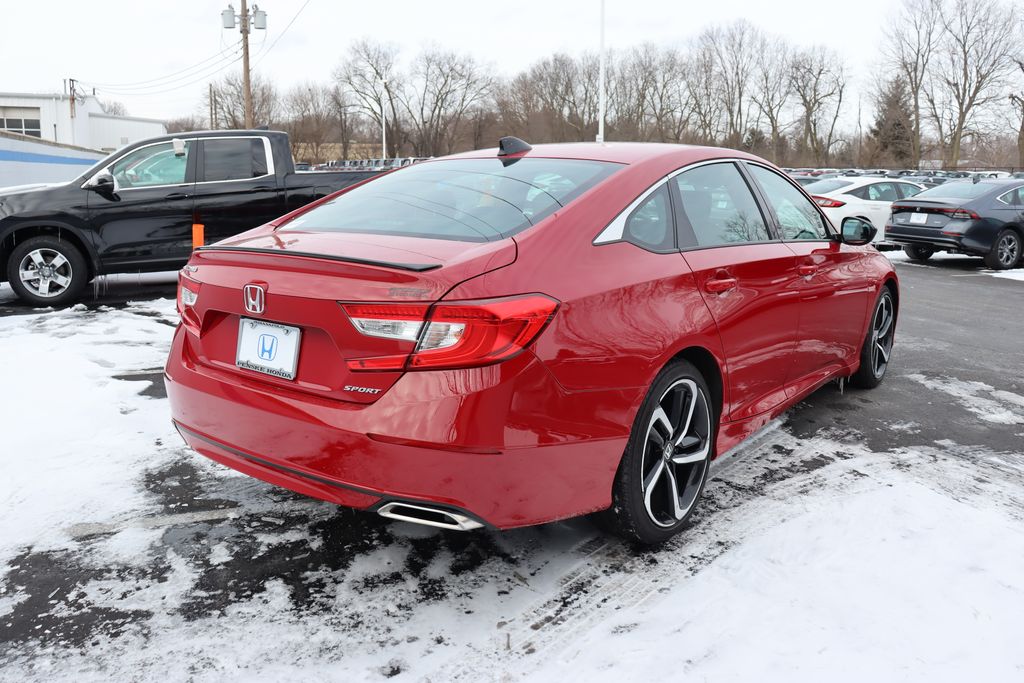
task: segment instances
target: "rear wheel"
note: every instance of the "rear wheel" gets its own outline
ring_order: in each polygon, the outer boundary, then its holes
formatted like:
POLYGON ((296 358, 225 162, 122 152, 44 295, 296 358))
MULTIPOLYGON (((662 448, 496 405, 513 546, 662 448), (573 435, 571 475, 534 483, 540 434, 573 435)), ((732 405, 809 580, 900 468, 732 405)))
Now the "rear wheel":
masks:
POLYGON ((12 288, 21 299, 38 306, 60 306, 73 302, 88 281, 88 271, 85 259, 80 251, 68 241, 49 236, 39 236, 24 240, 12 250, 7 263, 7 275, 12 288))
POLYGON ((680 360, 672 363, 659 373, 638 414, 613 486, 612 507, 602 514, 605 526, 628 539, 647 544, 661 543, 676 535, 684 528, 703 490, 713 452, 715 415, 709 401, 710 391, 700 372, 690 363, 680 360))
POLYGON ((882 287, 861 352, 859 370, 849 379, 852 385, 862 388, 875 388, 884 380, 894 341, 896 311, 894 298, 889 287, 882 287))
POLYGON ((986 266, 993 269, 1000 270, 1014 268, 1021 259, 1022 249, 1022 243, 1020 235, 1011 229, 1004 229, 998 235, 991 251, 984 258, 986 266))
POLYGON ((911 260, 918 261, 924 261, 930 258, 934 253, 934 249, 919 245, 905 245, 903 249, 905 253, 911 260))

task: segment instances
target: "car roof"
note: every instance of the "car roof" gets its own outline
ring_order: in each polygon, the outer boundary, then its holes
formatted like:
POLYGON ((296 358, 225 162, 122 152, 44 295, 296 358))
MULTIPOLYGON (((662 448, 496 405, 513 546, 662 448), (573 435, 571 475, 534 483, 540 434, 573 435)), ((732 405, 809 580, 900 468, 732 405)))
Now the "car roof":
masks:
POLYGON ((915 185, 922 187, 922 183, 909 180, 905 177, 893 178, 889 178, 874 176, 843 176, 839 177, 829 178, 822 179, 822 182, 829 181, 841 181, 849 183, 830 191, 821 193, 821 195, 830 195, 834 193, 844 193, 852 189, 882 182, 897 182, 915 185))
MULTIPOLYGON (((659 160, 682 165, 707 159, 724 158, 738 158, 762 161, 756 157, 740 151, 725 148, 663 143, 621 142, 580 142, 570 143, 537 144, 527 152, 508 156, 504 158, 551 158, 578 159, 630 164, 659 160)), ((492 148, 455 154, 441 159, 468 159, 493 158, 497 156, 498 148, 492 148)))

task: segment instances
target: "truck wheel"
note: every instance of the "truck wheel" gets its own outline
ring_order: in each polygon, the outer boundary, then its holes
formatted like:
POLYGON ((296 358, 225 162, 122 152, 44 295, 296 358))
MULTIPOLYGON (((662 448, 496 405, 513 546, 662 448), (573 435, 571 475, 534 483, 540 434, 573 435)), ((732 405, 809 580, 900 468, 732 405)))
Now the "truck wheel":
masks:
POLYGON ((645 544, 662 543, 680 532, 685 526, 703 490, 713 453, 715 416, 709 398, 711 394, 701 373, 689 362, 678 360, 667 365, 655 380, 637 416, 613 485, 611 508, 601 513, 600 525, 628 539, 645 544))
POLYGON ((991 250, 984 258, 985 265, 991 269, 1002 270, 1015 267, 1021 258, 1022 248, 1020 235, 1011 229, 1004 229, 999 233, 991 250))
POLYGON ((7 263, 7 275, 12 288, 21 299, 36 306, 63 306, 74 301, 88 281, 88 270, 85 259, 81 252, 68 241, 49 236, 37 236, 17 244, 10 254, 7 263))
POLYGON ((930 258, 934 254, 934 250, 928 247, 917 245, 906 245, 902 248, 909 259, 916 261, 924 261, 930 258))

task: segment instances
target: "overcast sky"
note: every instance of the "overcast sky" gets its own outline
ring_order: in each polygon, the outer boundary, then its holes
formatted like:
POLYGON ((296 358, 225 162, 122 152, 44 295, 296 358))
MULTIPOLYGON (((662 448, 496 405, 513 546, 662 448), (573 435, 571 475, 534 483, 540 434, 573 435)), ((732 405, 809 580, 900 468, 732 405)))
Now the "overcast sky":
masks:
MULTIPOLYGON (((100 98, 122 100, 131 115, 165 118, 200 112, 199 102, 207 83, 240 65, 227 66, 219 51, 229 55, 239 36, 237 30, 221 30, 219 13, 228 3, 211 0, 105 0, 98 2, 56 0, 49 2, 4 2, 0 22, 0 91, 61 92, 64 78, 73 77, 101 89, 100 98)), ((367 36, 397 44, 407 56, 432 43, 466 52, 494 66, 496 72, 509 75, 554 52, 578 53, 598 48, 600 0, 361 0, 264 0, 258 5, 268 13, 268 30, 254 32, 252 43, 255 69, 273 80, 282 91, 300 80, 327 80, 352 41, 367 36)), ((803 0, 607 0, 607 45, 616 50, 647 41, 666 45, 681 44, 707 26, 744 17, 765 31, 781 35, 798 45, 825 43, 845 57, 854 78, 853 93, 865 92, 865 111, 885 21, 896 8, 894 0, 859 0, 855 5, 803 0)))

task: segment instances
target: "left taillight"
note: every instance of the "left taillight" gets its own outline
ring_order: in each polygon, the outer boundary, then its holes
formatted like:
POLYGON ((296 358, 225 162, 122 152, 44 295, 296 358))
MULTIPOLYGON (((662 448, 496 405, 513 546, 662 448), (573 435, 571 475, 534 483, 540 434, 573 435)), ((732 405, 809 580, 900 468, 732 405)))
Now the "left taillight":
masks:
POLYGON ((183 273, 179 273, 178 285, 177 308, 179 315, 183 323, 194 331, 198 331, 199 323, 194 307, 198 301, 200 292, 200 283, 187 277, 183 273))
POLYGON ((559 301, 540 294, 527 295, 485 300, 442 302, 435 304, 341 304, 356 328, 364 335, 416 342, 409 353, 348 360, 348 368, 354 371, 428 370, 478 367, 507 360, 524 350, 542 331, 558 308, 559 301))

